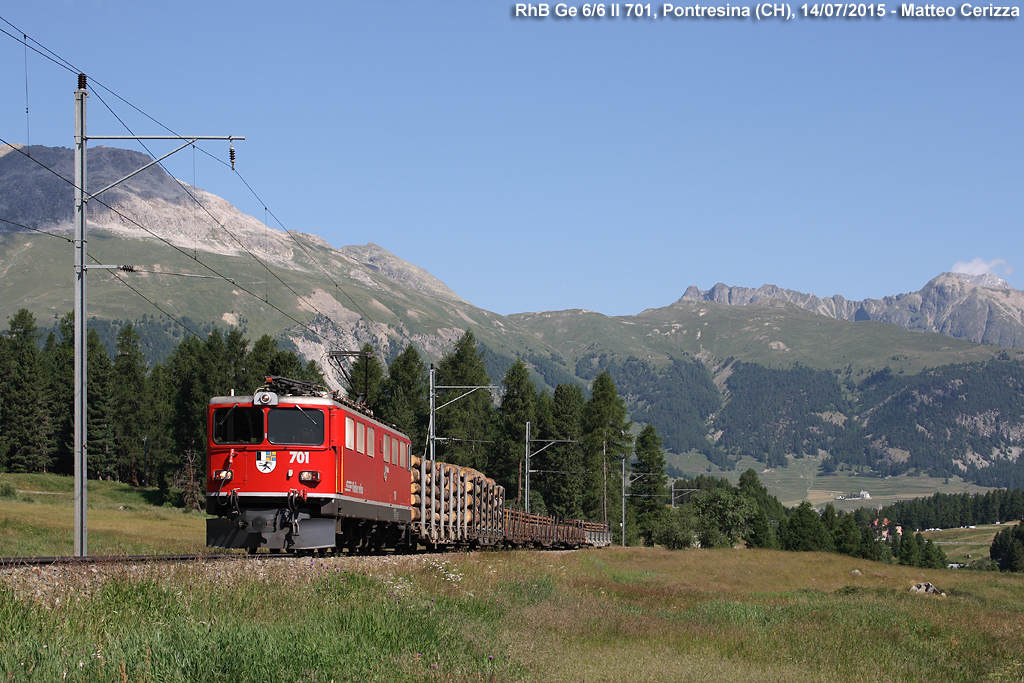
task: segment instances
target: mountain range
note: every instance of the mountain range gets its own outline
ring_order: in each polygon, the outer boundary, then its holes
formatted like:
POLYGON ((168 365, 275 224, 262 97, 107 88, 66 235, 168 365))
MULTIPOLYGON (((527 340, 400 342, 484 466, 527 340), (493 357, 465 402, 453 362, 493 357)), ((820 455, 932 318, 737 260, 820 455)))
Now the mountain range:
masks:
POLYGON ((728 286, 720 283, 705 292, 691 285, 679 301, 702 301, 733 305, 747 305, 766 300, 785 301, 823 316, 850 321, 878 321, 892 323, 911 330, 938 333, 974 342, 1013 347, 1024 346, 1024 293, 1013 288, 1003 280, 990 274, 974 275, 959 273, 942 273, 915 292, 859 301, 848 300, 840 295, 825 298, 768 285, 755 289, 728 286))
MULTIPOLYGON (((787 457, 807 454, 832 467, 847 465, 864 471, 897 473, 913 469, 976 478, 988 466, 1015 467, 1024 440, 1024 408, 1009 398, 1000 406, 983 405, 967 415, 941 411, 908 427, 899 415, 878 418, 899 396, 924 396, 914 411, 945 404, 962 395, 946 367, 996 368, 983 381, 1009 383, 1024 354, 1024 294, 995 277, 942 273, 916 292, 860 301, 810 295, 769 285, 754 289, 718 285, 706 291, 691 286, 676 303, 629 316, 609 316, 586 310, 544 311, 503 316, 474 306, 419 266, 408 263, 374 243, 336 248, 314 234, 273 230, 221 198, 179 181, 153 166, 89 203, 89 251, 102 263, 134 264, 137 273, 90 272, 89 315, 99 321, 153 321, 240 327, 251 338, 266 332, 322 364, 329 348, 353 349, 369 341, 387 361, 412 342, 430 362, 439 359, 468 327, 485 349, 489 373, 497 379, 518 355, 528 363, 540 388, 549 390, 563 381, 586 385, 598 370, 611 371, 636 420, 655 424, 672 452, 695 451, 726 467, 744 454, 783 465, 787 457), (794 392, 805 397, 764 413, 756 425, 737 416, 740 390, 754 392, 794 392), (946 419, 968 435, 917 446, 907 434, 941 428, 946 419), (873 423, 895 431, 873 432, 873 423), (903 379, 926 378, 912 387, 903 379), (971 433, 987 438, 968 443, 971 433)), ((0 220, 0 273, 0 314, 8 317, 21 308, 30 308, 44 329, 72 308, 71 186, 73 150, 64 148, 0 146, 0 220)), ((150 161, 146 154, 106 147, 90 148, 89 187, 102 187, 150 161)))

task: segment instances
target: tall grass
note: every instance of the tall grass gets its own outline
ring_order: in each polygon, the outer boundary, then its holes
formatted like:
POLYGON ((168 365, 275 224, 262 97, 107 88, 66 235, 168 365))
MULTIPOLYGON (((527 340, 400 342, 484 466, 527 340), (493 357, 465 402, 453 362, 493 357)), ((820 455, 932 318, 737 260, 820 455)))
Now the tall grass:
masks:
POLYGON ((688 679, 724 681, 1020 681, 1024 672, 1024 576, 932 570, 876 564, 836 555, 733 550, 667 552, 658 549, 610 549, 578 552, 493 552, 404 557, 244 560, 186 566, 29 569, 0 571, 0 681, 512 681, 659 681, 688 679), (918 581, 932 581, 949 597, 912 595, 907 589, 918 581))
POLYGON ((418 589, 433 583, 427 568, 419 581, 392 575, 372 576, 347 572, 327 561, 307 562, 288 560, 265 567, 252 559, 226 565, 191 568, 148 568, 134 572, 122 568, 104 577, 84 569, 79 576, 64 576, 64 586, 43 592, 11 579, 0 591, 0 666, 8 680, 55 681, 276 681, 516 680, 518 667, 497 649, 500 610, 476 600, 418 589))

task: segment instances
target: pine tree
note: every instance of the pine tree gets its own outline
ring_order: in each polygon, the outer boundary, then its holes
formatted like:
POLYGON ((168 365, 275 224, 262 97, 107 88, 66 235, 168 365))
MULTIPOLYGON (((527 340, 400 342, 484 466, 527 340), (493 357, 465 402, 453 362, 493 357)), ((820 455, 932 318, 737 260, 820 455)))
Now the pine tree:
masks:
POLYGON ((118 332, 117 343, 118 354, 114 361, 111 387, 113 420, 113 430, 119 479, 138 485, 143 453, 144 414, 146 379, 147 374, 139 336, 129 322, 118 332))
POLYGON ((758 506, 750 520, 749 530, 743 538, 748 548, 758 548, 779 549, 779 543, 771 525, 769 518, 764 509, 758 506))
POLYGON ((188 337, 180 342, 168 358, 166 365, 171 391, 172 431, 174 462, 170 467, 180 466, 180 457, 189 450, 197 451, 205 447, 205 420, 207 406, 210 398, 214 395, 208 387, 207 363, 205 344, 195 337, 188 337))
POLYGON ((53 429, 52 471, 62 474, 72 475, 74 467, 74 313, 67 313, 59 320, 58 331, 51 345, 49 338, 44 348, 43 363, 46 380, 46 403, 53 429))
POLYGON ((919 566, 920 562, 920 551, 918 543, 909 530, 900 541, 898 557, 899 559, 899 564, 909 566, 919 566))
POLYGON ((933 541, 929 539, 925 544, 924 549, 921 554, 921 566, 926 568, 945 569, 948 567, 948 560, 943 550, 933 541))
MULTIPOLYGON (((470 390, 463 389, 437 390, 436 405, 441 406, 451 401, 455 401, 437 410, 435 435, 439 438, 437 459, 457 465, 472 467, 483 472, 488 471, 488 456, 494 421, 494 411, 490 393, 486 390, 478 389, 461 398, 455 399, 470 390)), ((441 359, 437 370, 438 384, 442 386, 486 386, 492 384, 486 370, 482 353, 479 349, 472 331, 468 329, 456 343, 452 351, 441 359)))
POLYGON ((782 549, 794 551, 831 551, 833 547, 832 540, 825 528, 819 516, 808 501, 803 501, 781 525, 779 535, 782 549))
POLYGON ((837 552, 852 556, 857 556, 860 550, 862 540, 861 533, 857 526, 853 513, 842 514, 832 531, 833 543, 837 552))
POLYGON ((395 425, 412 440, 413 453, 422 454, 426 441, 429 415, 428 382, 427 371, 415 347, 410 344, 389 364, 387 377, 381 382, 381 415, 382 419, 395 425))
POLYGON ((87 335, 87 372, 88 376, 87 389, 88 402, 87 415, 87 442, 86 457, 88 474, 94 478, 110 478, 116 475, 116 464, 113 428, 112 378, 113 370, 106 348, 102 343, 96 330, 90 328, 87 335))
POLYGON ((585 405, 583 427, 586 468, 589 474, 585 492, 584 511, 588 518, 612 523, 613 530, 619 526, 613 510, 614 502, 621 485, 620 462, 629 452, 632 442, 629 432, 633 423, 627 422, 625 402, 619 395, 612 378, 606 371, 601 371, 594 379, 591 389, 591 397, 585 405))
POLYGON ((224 336, 219 329, 214 328, 207 338, 203 354, 205 364, 203 368, 203 385, 209 397, 217 395, 228 395, 234 387, 227 357, 227 345, 224 336))
POLYGON ((876 532, 868 526, 864 526, 861 532, 861 540, 857 556, 869 560, 886 562, 889 556, 886 545, 877 539, 876 532))
POLYGON ((49 412, 45 409, 46 383, 37 343, 39 336, 34 317, 27 309, 20 309, 10 320, 5 347, 6 364, 3 370, 4 396, 13 398, 3 402, 4 439, 6 450, 2 455, 2 461, 7 469, 14 472, 33 472, 46 471, 50 463, 53 429, 49 412))
POLYGON ((250 377, 246 369, 246 364, 248 352, 248 343, 243 334, 238 328, 232 327, 226 336, 225 341, 224 358, 229 388, 234 389, 239 395, 251 394, 257 386, 249 386, 250 377))
POLYGON ((169 373, 164 365, 156 363, 149 374, 146 380, 142 441, 143 440, 142 484, 148 486, 157 485, 166 500, 170 487, 168 478, 178 463, 174 456, 174 447, 172 423, 173 415, 172 398, 174 394, 169 373))
MULTIPOLYGON (((265 378, 271 374, 271 365, 278 351, 276 341, 268 335, 264 334, 255 342, 245 358, 244 370, 246 393, 251 393, 265 383, 265 378)), ((181 347, 180 343, 176 351, 181 347)))
POLYGON ((647 546, 653 545, 655 529, 664 521, 668 491, 665 470, 665 457, 662 448, 662 441, 653 425, 648 424, 641 431, 636 440, 633 461, 631 465, 630 505, 635 509, 639 535, 647 546))
MULTIPOLYGON (((553 472, 543 479, 546 505, 550 514, 560 518, 580 519, 583 515, 583 490, 586 479, 584 472, 583 452, 580 443, 558 443, 549 447, 541 461, 543 468, 553 472)), ((579 441, 581 437, 583 415, 585 403, 582 389, 578 384, 563 383, 556 386, 550 409, 550 424, 545 433, 547 438, 556 440, 579 441)))
MULTIPOLYGON (((506 502, 512 502, 510 492, 516 491, 515 499, 519 501, 525 475, 523 470, 526 450, 526 423, 530 422, 535 436, 539 426, 536 419, 537 392, 529 376, 529 370, 520 357, 514 362, 502 379, 503 394, 497 413, 496 441, 488 472, 506 491, 506 502)), ((531 497, 538 503, 544 502, 541 495, 531 497)), ((537 469, 536 461, 531 467, 537 469)), ((536 449, 530 445, 531 451, 536 449)))
POLYGON ((1024 572, 1024 545, 1019 538, 1014 540, 1010 548, 1008 566, 1008 570, 1012 572, 1024 572))
MULTIPOLYGON (((7 401, 0 401, 0 472, 7 468, 7 454, 11 444, 10 440, 12 420, 10 415, 11 407, 7 401)), ((9 343, 6 335, 0 334, 0 395, 7 396, 11 395, 15 388, 10 385, 10 357, 9 343)))

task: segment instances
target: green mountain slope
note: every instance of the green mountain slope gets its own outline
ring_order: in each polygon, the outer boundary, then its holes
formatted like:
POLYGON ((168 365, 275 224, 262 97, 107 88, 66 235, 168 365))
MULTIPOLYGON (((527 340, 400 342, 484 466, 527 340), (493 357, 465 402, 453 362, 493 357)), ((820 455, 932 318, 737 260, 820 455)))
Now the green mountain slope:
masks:
POLYGON ((660 364, 671 358, 686 355, 699 358, 715 368, 729 358, 774 367, 790 367, 796 363, 827 370, 850 370, 860 375, 889 365, 894 371, 917 372, 926 367, 990 359, 1004 352, 1015 358, 1024 358, 1024 350, 1008 350, 998 346, 976 344, 937 334, 912 332, 888 323, 837 320, 818 315, 788 303, 765 301, 742 307, 706 302, 681 301, 666 307, 647 310, 635 316, 610 317, 582 310, 515 314, 509 318, 554 346, 571 362, 591 362, 602 354, 622 358, 634 356, 660 364))

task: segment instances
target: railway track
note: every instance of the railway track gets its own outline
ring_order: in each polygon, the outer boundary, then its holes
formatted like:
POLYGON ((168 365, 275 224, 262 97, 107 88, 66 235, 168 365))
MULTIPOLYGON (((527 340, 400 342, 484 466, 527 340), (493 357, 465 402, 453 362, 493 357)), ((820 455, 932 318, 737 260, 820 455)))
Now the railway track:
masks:
POLYGON ((0 570, 23 567, 37 567, 61 565, 106 565, 156 563, 177 563, 246 559, 268 559, 298 557, 291 553, 232 554, 220 553, 218 554, 165 555, 143 555, 87 556, 83 557, 71 556, 41 557, 0 557, 0 570))

